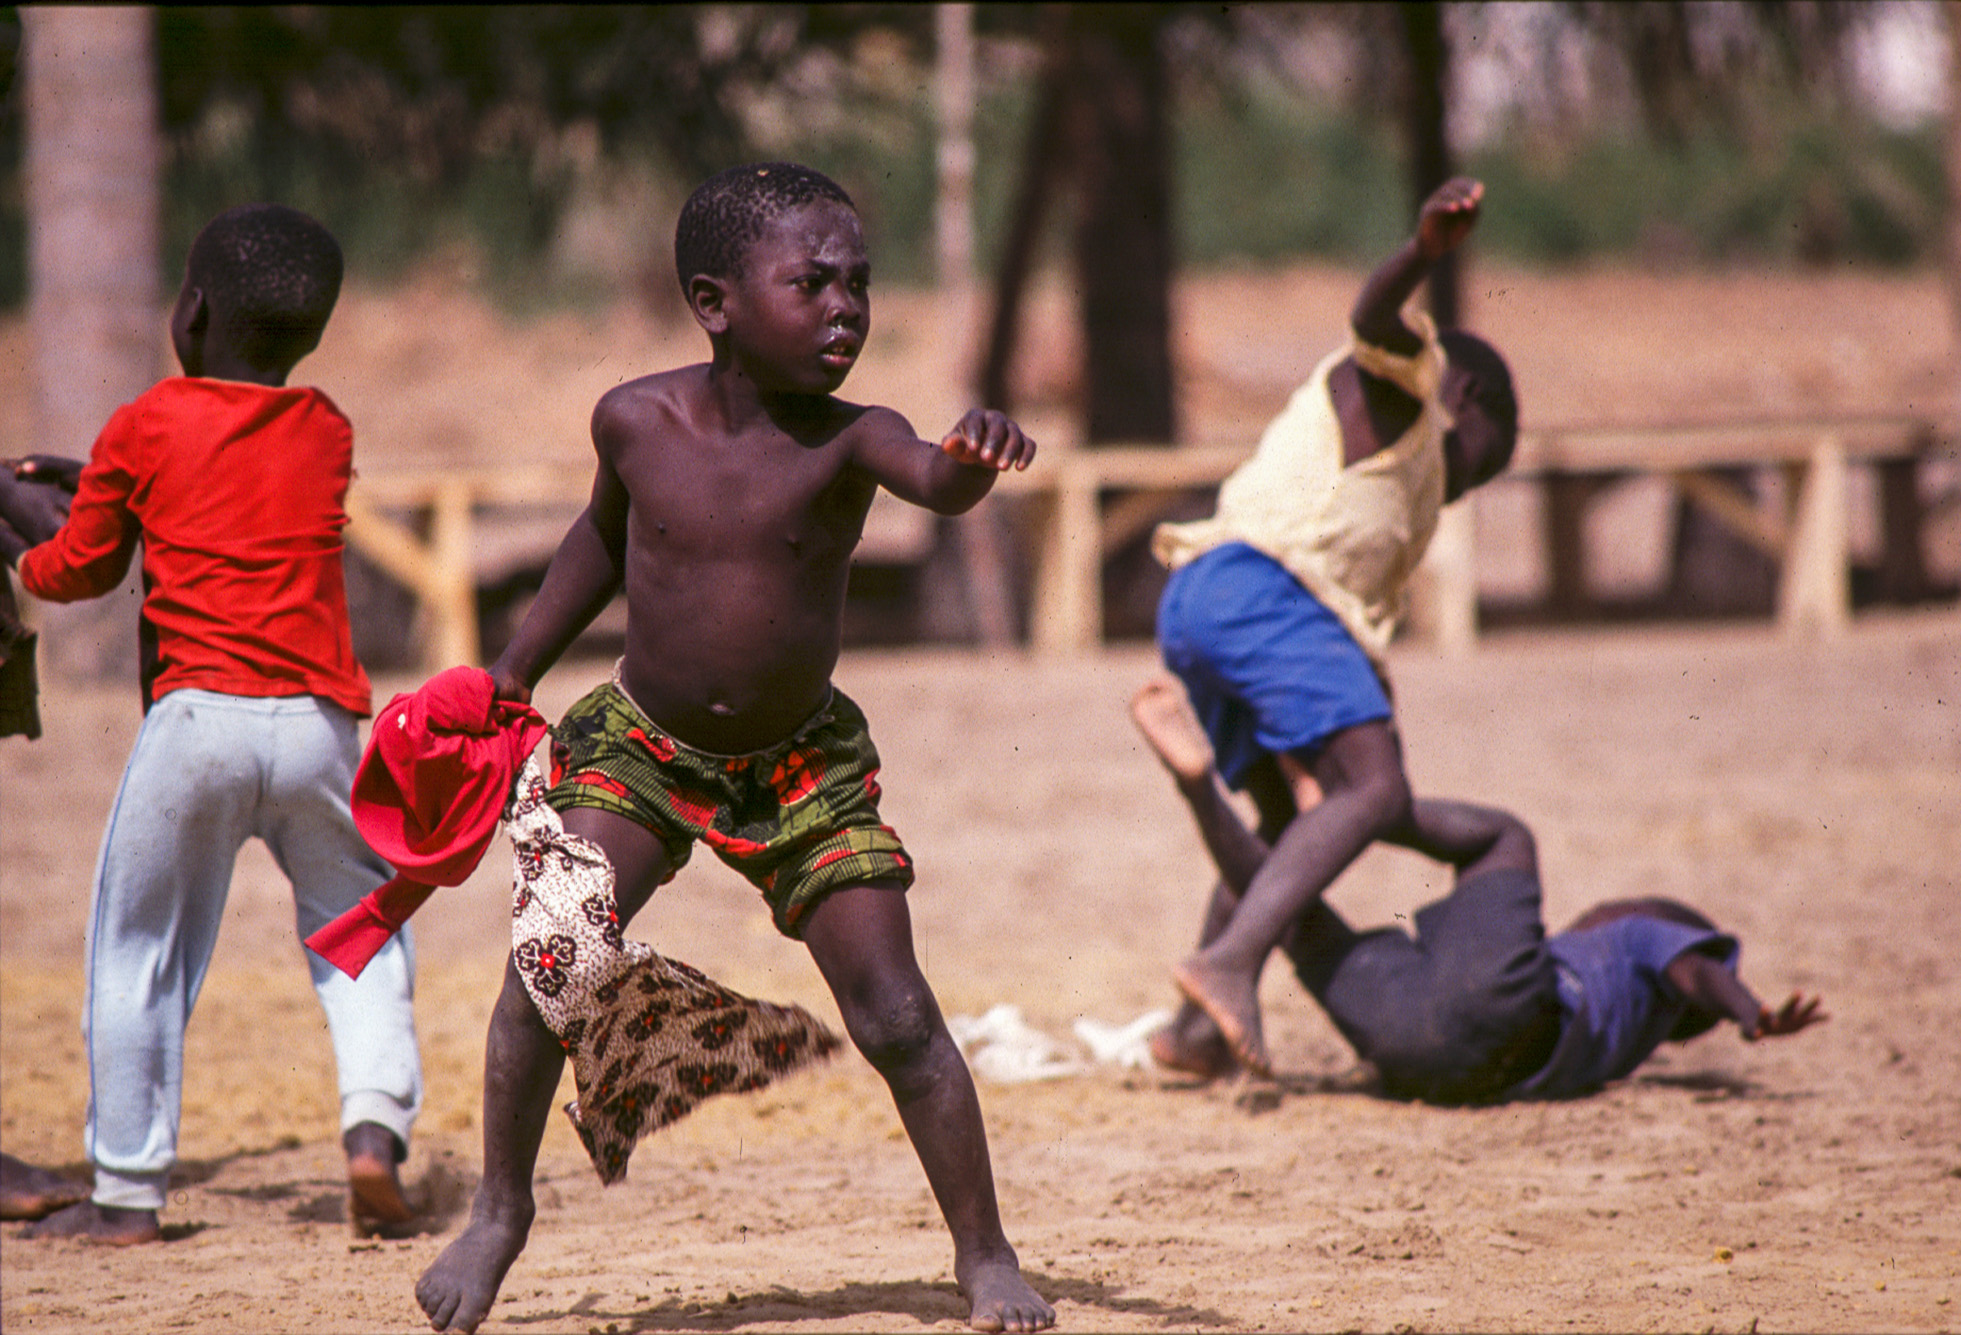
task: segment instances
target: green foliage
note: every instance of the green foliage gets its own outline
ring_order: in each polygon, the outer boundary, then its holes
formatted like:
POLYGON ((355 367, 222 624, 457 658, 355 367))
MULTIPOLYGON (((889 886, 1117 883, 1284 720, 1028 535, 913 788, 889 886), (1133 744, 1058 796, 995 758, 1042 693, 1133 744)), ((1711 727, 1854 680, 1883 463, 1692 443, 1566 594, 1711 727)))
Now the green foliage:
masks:
POLYGON ((1406 233, 1411 211, 1394 128, 1362 122, 1284 95, 1268 84, 1257 84, 1240 96, 1199 97, 1180 107, 1175 127, 1176 233, 1181 263, 1203 265, 1245 259, 1266 261, 1304 255, 1359 261, 1385 253, 1406 233))
POLYGON ((509 153, 479 155, 448 176, 431 180, 396 162, 366 160, 332 143, 295 144, 289 137, 239 123, 235 135, 211 134, 177 146, 165 171, 161 261, 166 290, 174 289, 191 242, 209 218, 237 203, 273 199, 318 216, 341 241, 351 272, 370 282, 397 279, 429 255, 461 246, 473 254, 482 287, 508 308, 520 312, 563 299, 548 283, 542 269, 570 183, 564 176, 545 177, 509 153))
MULTIPOLYGON (((911 98, 883 108, 883 118, 874 131, 863 118, 823 132, 807 127, 768 147, 771 153, 806 163, 840 181, 852 195, 864 217, 872 243, 875 268, 881 281, 927 282, 935 270, 936 151, 934 109, 929 88, 922 88, 911 98)), ((1011 216, 1024 150, 1023 140, 1033 108, 1033 88, 1019 83, 980 98, 972 129, 976 153, 974 192, 976 263, 988 270, 996 260, 1011 216)))
MULTIPOLYGON (((167 165, 164 267, 171 286, 195 230, 220 209, 252 199, 278 199, 318 215, 343 239, 353 273, 385 282, 435 254, 468 253, 484 290, 515 312, 649 285, 673 205, 704 170, 749 156, 792 156, 835 175, 860 201, 882 281, 923 282, 932 276, 935 142, 927 9, 763 5, 715 12, 690 7, 284 8, 158 10, 167 165), (624 163, 644 194, 645 272, 568 272, 553 255, 569 211, 624 163)), ((1487 180, 1493 202, 1479 238, 1484 251, 1530 265, 1572 264, 1607 255, 1670 263, 1928 263, 1939 254, 1946 188, 1940 126, 1898 133, 1764 89, 1745 134, 1693 130, 1664 142, 1633 131, 1513 139, 1477 151, 1462 166, 1487 180)), ((1311 256, 1362 264, 1395 243, 1411 216, 1399 126, 1304 100, 1270 75, 1240 68, 1233 78, 1183 79, 1173 117, 1178 261, 1195 266, 1311 256)), ((997 84, 976 109, 978 261, 991 269, 1015 198, 1033 97, 1032 79, 997 84)), ((21 305, 26 279, 18 14, 0 6, 0 308, 21 305)))
POLYGON ((1709 132, 1668 145, 1626 136, 1604 136, 1566 151, 1533 151, 1503 144, 1476 154, 1465 168, 1485 180, 1493 203, 1480 230, 1480 243, 1487 251, 1532 264, 1566 264, 1607 255, 1685 264, 1744 262, 1779 264, 1859 263, 1894 267, 1933 262, 1939 253, 1946 185, 1939 126, 1902 133, 1841 117, 1809 116, 1782 124, 1774 137, 1751 142, 1709 132))

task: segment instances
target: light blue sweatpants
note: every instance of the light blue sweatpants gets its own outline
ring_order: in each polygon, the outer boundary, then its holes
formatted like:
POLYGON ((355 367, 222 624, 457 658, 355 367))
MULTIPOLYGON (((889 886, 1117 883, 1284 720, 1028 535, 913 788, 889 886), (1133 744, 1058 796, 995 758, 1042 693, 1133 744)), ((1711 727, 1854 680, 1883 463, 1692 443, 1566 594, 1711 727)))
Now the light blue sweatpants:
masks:
MULTIPOLYGON (((178 1145, 185 1029, 215 947, 238 851, 249 836, 261 837, 293 887, 298 931, 302 938, 356 903, 391 875, 389 866, 366 846, 352 823, 349 800, 359 755, 356 719, 346 709, 309 695, 258 699, 184 688, 157 699, 141 726, 104 833, 87 944, 87 988, 83 1024, 92 1084, 85 1143, 96 1168, 94 1201, 109 1207, 160 1209, 178 1145)), ((329 1027, 338 1071, 342 1129, 372 1120, 406 1142, 422 1101, 422 1079, 413 1016, 413 946, 405 928, 355 980, 303 950, 329 1027)))

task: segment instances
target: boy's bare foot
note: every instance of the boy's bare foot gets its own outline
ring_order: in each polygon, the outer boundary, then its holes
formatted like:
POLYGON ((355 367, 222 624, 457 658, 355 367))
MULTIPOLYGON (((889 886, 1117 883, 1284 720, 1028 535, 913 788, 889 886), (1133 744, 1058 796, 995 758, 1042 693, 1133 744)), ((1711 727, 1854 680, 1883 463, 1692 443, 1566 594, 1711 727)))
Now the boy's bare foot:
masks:
POLYGON ((1048 1329, 1055 1324, 1055 1312, 1052 1306, 1035 1293, 1022 1277, 1016 1260, 1012 1253, 1002 1258, 956 1264, 956 1280, 971 1304, 968 1322, 972 1329, 991 1332, 1030 1332, 1048 1329))
POLYGON ((1185 1008, 1198 1022, 1186 1024, 1184 1015, 1151 1035, 1148 1044, 1152 1058, 1159 1066, 1210 1080, 1232 1075, 1238 1068, 1238 1060, 1218 1029, 1202 1011, 1189 1003, 1185 1008))
POLYGON ((86 1200, 57 1211, 22 1230, 21 1236, 27 1238, 71 1238, 105 1245, 126 1246, 156 1241, 162 1235, 156 1211, 105 1206, 86 1200))
POLYGON ((421 1276, 416 1286, 416 1296, 434 1331, 474 1332, 492 1307, 506 1274, 526 1244, 530 1223, 529 1215, 496 1217, 473 1215, 470 1223, 421 1276))
POLYGON ((88 1185, 62 1176, 49 1170, 0 1152, 0 1220, 38 1220, 60 1209, 88 1199, 91 1189, 88 1185))
POLYGON ((1202 955, 1193 956, 1174 968, 1172 977, 1181 992, 1210 1016, 1241 1063, 1261 1077, 1271 1077, 1271 1064, 1264 1047, 1255 978, 1215 968, 1202 955))
POLYGON ((411 1220, 414 1213, 403 1195, 397 1167, 403 1147, 391 1131, 375 1122, 362 1122, 343 1133, 350 1191, 349 1214, 354 1230, 364 1234, 383 1231, 411 1220))
POLYGON ((1150 680, 1133 695, 1130 708, 1136 726, 1159 759, 1176 778, 1185 782, 1199 782, 1207 777, 1213 765, 1213 754, 1209 740, 1189 705, 1180 682, 1167 675, 1160 675, 1150 680))

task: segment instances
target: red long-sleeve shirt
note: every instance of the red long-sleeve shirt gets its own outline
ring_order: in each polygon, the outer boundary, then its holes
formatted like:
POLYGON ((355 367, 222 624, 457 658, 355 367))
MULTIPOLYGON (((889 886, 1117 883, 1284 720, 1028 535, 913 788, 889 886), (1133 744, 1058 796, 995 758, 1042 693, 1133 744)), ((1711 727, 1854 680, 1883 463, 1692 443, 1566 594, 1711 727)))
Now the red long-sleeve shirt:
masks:
POLYGON ((347 420, 322 391, 173 376, 114 413, 93 447, 66 524, 55 537, 25 553, 18 566, 24 587, 44 601, 66 602, 100 596, 120 584, 140 537, 143 545, 144 615, 156 632, 159 662, 154 696, 187 686, 254 698, 316 694, 364 716, 371 711, 370 685, 352 649, 342 564, 345 495, 351 477, 352 431, 347 420))

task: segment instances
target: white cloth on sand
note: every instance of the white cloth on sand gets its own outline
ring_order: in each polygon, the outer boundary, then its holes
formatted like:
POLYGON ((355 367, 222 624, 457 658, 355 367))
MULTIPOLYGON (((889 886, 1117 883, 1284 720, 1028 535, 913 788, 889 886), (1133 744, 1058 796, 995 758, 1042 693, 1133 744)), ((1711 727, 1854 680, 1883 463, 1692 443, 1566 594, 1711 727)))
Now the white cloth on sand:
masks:
POLYGON ((1170 1012, 1156 1009, 1122 1025, 1112 1025, 1083 1015, 1072 1026, 1081 1047, 1059 1040, 1028 1023, 1018 1006, 1003 1002, 979 1017, 958 1015, 947 1018, 948 1028, 977 1077, 995 1083, 1021 1083, 1082 1075, 1099 1065, 1111 1065, 1126 1069, 1156 1069, 1148 1049, 1148 1037, 1170 1021, 1170 1012))

